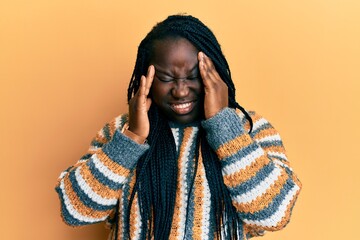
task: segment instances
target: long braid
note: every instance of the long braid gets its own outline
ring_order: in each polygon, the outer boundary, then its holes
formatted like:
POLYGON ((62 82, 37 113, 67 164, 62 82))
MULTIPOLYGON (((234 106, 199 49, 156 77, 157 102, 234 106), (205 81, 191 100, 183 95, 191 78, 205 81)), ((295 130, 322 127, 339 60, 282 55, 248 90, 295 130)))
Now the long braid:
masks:
MULTIPOLYGON (((177 181, 177 159, 176 148, 172 133, 165 116, 164 117, 153 103, 149 111, 150 131, 148 138, 150 149, 139 160, 136 170, 136 182, 131 194, 125 227, 125 232, 130 232, 130 211, 136 192, 138 195, 142 223, 142 232, 141 239, 168 239, 170 234, 175 202, 177 181)), ((168 16, 168 18, 154 27, 142 41, 139 46, 135 65, 128 89, 128 102, 138 90, 141 76, 146 74, 152 53, 154 41, 170 38, 183 37, 190 41, 199 51, 203 51, 212 60, 217 71, 228 87, 229 97, 229 107, 240 109, 250 123, 250 132, 252 129, 253 123, 249 114, 237 102, 235 96, 236 89, 232 80, 229 66, 213 33, 199 20, 191 16, 182 15, 168 16)), ((219 238, 232 239, 238 239, 238 228, 240 221, 233 206, 229 192, 224 184, 219 160, 216 154, 207 143, 205 130, 200 129, 197 147, 201 146, 201 152, 211 195, 211 202, 215 217, 216 233, 219 238)), ((198 152, 196 158, 196 164, 198 157, 198 152)))

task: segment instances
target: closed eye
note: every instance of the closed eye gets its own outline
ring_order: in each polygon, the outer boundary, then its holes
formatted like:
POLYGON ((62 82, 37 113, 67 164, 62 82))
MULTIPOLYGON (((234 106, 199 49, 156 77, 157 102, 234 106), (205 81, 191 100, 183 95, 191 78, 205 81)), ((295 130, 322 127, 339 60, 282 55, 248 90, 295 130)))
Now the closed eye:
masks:
POLYGON ((187 77, 188 80, 195 81, 200 79, 201 78, 197 75, 195 76, 191 76, 187 77))
POLYGON ((155 73, 156 78, 163 82, 171 82, 175 80, 175 78, 167 77, 160 77, 155 73))

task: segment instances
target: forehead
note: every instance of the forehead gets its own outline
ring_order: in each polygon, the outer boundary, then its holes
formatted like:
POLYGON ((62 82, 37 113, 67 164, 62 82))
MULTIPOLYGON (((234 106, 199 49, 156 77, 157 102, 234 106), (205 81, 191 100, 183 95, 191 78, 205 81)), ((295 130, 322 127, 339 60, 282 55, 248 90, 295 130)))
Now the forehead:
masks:
POLYGON ((177 37, 175 38, 168 38, 159 40, 155 40, 152 47, 152 52, 150 60, 152 64, 173 64, 181 62, 184 63, 192 63, 197 62, 197 58, 198 50, 191 42, 184 38, 177 37))

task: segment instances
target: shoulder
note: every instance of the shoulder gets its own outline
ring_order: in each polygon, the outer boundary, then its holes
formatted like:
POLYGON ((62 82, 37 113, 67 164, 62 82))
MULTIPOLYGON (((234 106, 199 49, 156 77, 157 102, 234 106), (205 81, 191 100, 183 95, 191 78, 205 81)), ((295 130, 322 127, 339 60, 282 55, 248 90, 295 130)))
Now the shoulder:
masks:
POLYGON ((116 130, 117 129, 121 129, 124 125, 124 124, 128 122, 128 113, 123 113, 125 114, 121 114, 115 117, 109 122, 107 124, 111 126, 112 128, 116 130))
POLYGON ((128 114, 127 113, 123 114, 122 114, 115 117, 105 124, 98 132, 94 140, 104 143, 110 140, 118 129, 121 130, 124 125, 124 124, 128 122, 128 114))
MULTIPOLYGON (((273 127, 267 119, 260 114, 255 111, 251 110, 245 110, 249 115, 253 124, 252 132, 253 134, 260 131, 264 129, 273 128, 273 127)), ((236 108, 236 112, 240 118, 245 130, 249 131, 250 129, 250 122, 249 120, 241 110, 237 109, 236 108)))

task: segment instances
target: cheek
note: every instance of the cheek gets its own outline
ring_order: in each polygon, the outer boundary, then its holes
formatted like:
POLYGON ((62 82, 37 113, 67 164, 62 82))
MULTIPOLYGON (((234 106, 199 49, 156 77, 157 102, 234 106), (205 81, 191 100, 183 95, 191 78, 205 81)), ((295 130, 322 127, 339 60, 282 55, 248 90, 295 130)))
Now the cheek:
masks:
POLYGON ((155 103, 160 103, 168 93, 169 90, 164 86, 161 84, 154 82, 151 88, 150 92, 151 96, 155 103))
POLYGON ((204 87, 202 81, 200 83, 200 81, 194 86, 193 90, 194 88, 194 90, 197 94, 198 95, 204 95, 204 87))

